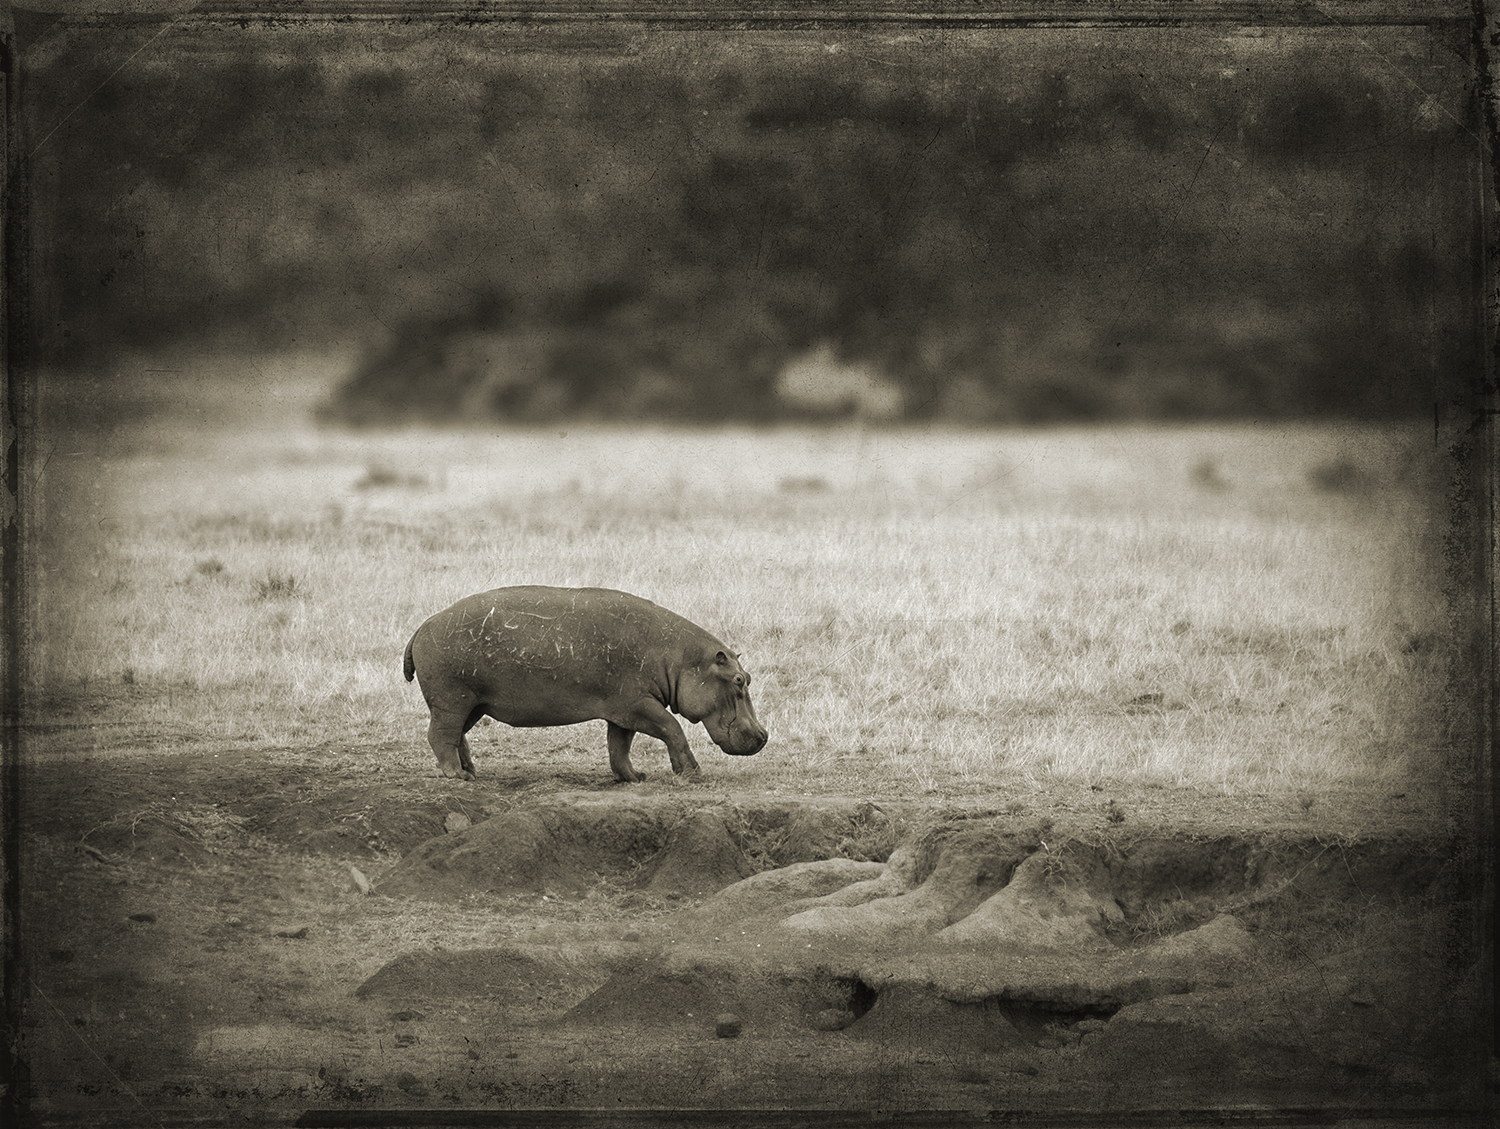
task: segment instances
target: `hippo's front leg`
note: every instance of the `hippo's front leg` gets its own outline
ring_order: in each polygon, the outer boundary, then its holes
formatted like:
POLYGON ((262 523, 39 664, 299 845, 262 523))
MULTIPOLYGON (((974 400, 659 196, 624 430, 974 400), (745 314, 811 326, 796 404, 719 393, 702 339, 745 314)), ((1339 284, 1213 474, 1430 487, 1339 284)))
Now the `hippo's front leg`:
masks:
MULTIPOLYGON (((637 704, 632 710, 628 726, 621 726, 638 731, 663 741, 666 745, 674 774, 698 775, 699 768, 681 727, 676 720, 660 702, 648 698, 637 704)), ((613 745, 611 745, 611 762, 613 767, 613 745)))

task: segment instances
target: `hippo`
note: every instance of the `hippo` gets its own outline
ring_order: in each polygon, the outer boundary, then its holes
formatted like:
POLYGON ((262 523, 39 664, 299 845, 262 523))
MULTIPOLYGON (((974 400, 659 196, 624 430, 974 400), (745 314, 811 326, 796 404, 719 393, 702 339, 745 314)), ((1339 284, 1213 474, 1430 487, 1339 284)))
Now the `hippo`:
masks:
POLYGON ((674 774, 698 774, 699 768, 674 712, 692 722, 701 722, 722 751, 735 756, 753 756, 767 743, 767 733, 756 718, 748 692, 751 679, 732 650, 695 624, 643 598, 609 589, 522 586, 501 588, 467 597, 422 623, 404 650, 405 680, 416 678, 431 714, 427 737, 443 776, 473 780, 476 774, 466 734, 484 714, 514 727, 550 727, 601 719, 608 722, 607 747, 613 776, 625 783, 646 778, 632 767, 628 752, 637 731, 665 741, 674 774))

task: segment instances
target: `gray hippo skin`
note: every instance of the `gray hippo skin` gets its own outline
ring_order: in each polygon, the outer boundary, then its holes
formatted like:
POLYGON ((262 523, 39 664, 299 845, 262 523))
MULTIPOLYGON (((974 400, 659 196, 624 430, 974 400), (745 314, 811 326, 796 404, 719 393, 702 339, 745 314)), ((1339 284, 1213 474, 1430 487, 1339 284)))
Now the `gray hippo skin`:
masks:
POLYGON ((698 766, 674 712, 692 722, 702 722, 715 743, 729 755, 753 755, 765 745, 768 735, 755 716, 748 692, 751 677, 725 645, 691 622, 640 597, 607 589, 524 586, 497 589, 465 598, 421 624, 405 648, 405 679, 416 677, 431 714, 428 739, 444 777, 476 777, 466 733, 484 714, 514 727, 562 726, 600 718, 608 721, 609 764, 618 780, 629 782, 645 779, 630 764, 629 749, 637 731, 665 741, 674 773, 697 773, 698 766))

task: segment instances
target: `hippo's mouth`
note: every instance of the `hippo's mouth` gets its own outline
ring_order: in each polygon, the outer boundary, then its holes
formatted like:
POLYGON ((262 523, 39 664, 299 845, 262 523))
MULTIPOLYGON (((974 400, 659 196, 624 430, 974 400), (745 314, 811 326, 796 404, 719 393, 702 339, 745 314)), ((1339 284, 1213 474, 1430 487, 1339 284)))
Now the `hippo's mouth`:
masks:
POLYGON ((736 756, 749 756, 758 753, 767 743, 768 735, 757 727, 752 728, 736 719, 722 730, 716 731, 717 727, 705 725, 716 745, 725 753, 736 756))
POLYGON ((756 754, 763 748, 767 741, 766 737, 750 737, 741 739, 738 743, 730 742, 720 746, 727 754, 739 756, 748 756, 756 754))

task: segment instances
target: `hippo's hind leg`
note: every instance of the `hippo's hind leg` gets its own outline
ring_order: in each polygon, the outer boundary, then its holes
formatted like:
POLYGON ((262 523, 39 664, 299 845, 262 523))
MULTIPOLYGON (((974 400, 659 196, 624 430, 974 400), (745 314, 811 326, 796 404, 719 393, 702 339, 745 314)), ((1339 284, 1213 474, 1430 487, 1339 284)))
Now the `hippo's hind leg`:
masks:
POLYGON ((466 738, 467 731, 473 728, 485 713, 483 706, 476 706, 467 719, 464 728, 464 734, 459 737, 458 750, 460 765, 467 779, 474 779, 478 776, 472 759, 471 750, 466 738))
POLYGON ((472 780, 477 778, 470 749, 465 735, 484 713, 483 706, 475 705, 466 713, 432 709, 428 732, 428 742, 437 760, 441 774, 445 777, 472 780))
POLYGON ((616 778, 623 782, 637 782, 645 779, 644 775, 634 770, 629 758, 629 751, 635 734, 633 730, 627 729, 609 721, 607 739, 610 766, 616 778))

